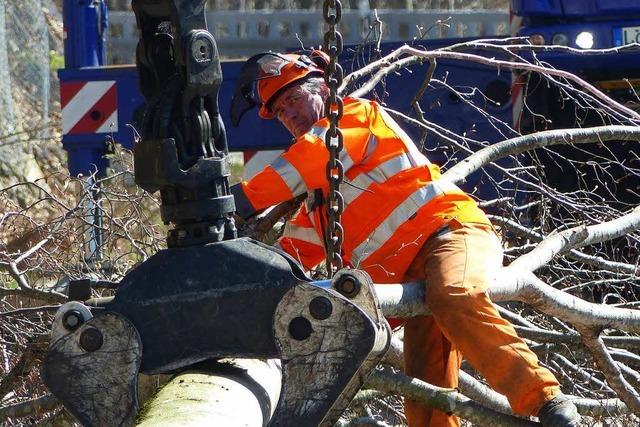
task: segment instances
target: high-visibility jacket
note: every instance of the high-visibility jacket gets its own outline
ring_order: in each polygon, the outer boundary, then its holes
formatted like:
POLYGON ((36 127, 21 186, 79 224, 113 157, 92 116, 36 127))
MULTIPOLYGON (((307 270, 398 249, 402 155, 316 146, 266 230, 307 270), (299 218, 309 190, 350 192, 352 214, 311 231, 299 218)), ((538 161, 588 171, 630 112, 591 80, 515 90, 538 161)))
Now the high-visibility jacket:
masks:
MULTIPOLYGON (((487 218, 474 201, 456 186, 440 179, 440 169, 422 154, 408 136, 386 112, 374 101, 346 98, 344 102, 344 113, 339 125, 344 137, 344 148, 339 157, 344 166, 345 178, 340 190, 344 198, 344 211, 341 218, 344 234, 342 253, 344 264, 367 271, 376 283, 392 283, 401 281, 408 267, 428 237, 450 221, 488 223, 487 218)), ((325 258, 324 239, 327 221, 325 200, 328 192, 326 173, 328 154, 324 140, 328 127, 328 119, 321 119, 304 135, 298 138, 287 151, 250 180, 232 187, 238 215, 247 217, 268 207, 307 193, 307 201, 293 219, 288 222, 279 245, 310 270, 325 258)))

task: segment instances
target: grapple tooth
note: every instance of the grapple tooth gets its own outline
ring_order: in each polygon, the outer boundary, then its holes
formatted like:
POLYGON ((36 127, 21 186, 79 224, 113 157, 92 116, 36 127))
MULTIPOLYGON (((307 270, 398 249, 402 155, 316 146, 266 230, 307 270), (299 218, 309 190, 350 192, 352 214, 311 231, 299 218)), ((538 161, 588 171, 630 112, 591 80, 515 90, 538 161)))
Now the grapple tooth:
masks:
POLYGON ((84 426, 98 427, 109 426, 133 426, 138 409, 137 394, 137 376, 141 361, 142 347, 139 335, 133 325, 125 318, 115 313, 109 312, 92 318, 75 330, 51 343, 44 360, 42 371, 43 381, 51 391, 77 419, 84 426))
POLYGON ((386 351, 390 340, 390 330, 386 321, 376 322, 363 310, 335 291, 317 287, 311 284, 302 284, 290 290, 283 298, 277 308, 274 318, 274 333, 283 363, 283 383, 279 403, 269 425, 282 427, 306 425, 331 426, 335 423, 386 351))

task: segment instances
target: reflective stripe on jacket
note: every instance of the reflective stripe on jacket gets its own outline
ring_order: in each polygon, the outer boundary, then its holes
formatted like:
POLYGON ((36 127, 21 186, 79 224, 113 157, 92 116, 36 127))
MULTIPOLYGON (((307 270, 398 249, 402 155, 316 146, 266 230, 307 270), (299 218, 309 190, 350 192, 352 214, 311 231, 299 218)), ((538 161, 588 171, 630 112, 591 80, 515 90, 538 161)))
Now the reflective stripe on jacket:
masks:
MULTIPOLYGON (((345 264, 366 270, 377 283, 398 282, 428 237, 452 219, 462 222, 489 223, 484 214, 470 197, 453 184, 440 179, 440 170, 437 165, 431 164, 394 120, 374 101, 346 98, 340 128, 344 136, 344 148, 339 156, 345 171, 345 178, 340 190, 344 197, 345 206, 341 221, 344 230, 343 257, 345 264)), ((306 268, 312 268, 324 259, 323 242, 326 224, 326 207, 322 201, 326 198, 328 187, 325 171, 328 158, 324 137, 328 128, 328 120, 322 119, 306 134, 298 138, 288 150, 253 178, 232 188, 239 215, 246 217, 268 207, 305 193, 309 195, 307 203, 287 225, 280 243, 282 248, 298 259, 306 268)))

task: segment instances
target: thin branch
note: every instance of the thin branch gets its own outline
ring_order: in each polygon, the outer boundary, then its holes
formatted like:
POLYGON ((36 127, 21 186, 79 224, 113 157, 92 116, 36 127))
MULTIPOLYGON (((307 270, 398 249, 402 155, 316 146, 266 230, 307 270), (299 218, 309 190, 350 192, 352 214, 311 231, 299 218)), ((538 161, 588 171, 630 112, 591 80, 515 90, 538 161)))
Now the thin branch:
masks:
POLYGON ((562 374, 572 383, 576 383, 578 379, 591 385, 589 386, 596 389, 597 391, 606 393, 610 395, 615 395, 615 391, 610 388, 606 383, 595 376, 594 373, 588 371, 580 367, 559 353, 550 353, 549 355, 553 362, 555 362, 559 367, 562 374), (571 372, 569 374, 565 373, 567 369, 571 372))
POLYGON ((592 329, 581 330, 582 339, 585 345, 590 351, 608 382, 612 389, 616 391, 621 400, 636 414, 640 414, 640 395, 629 383, 624 377, 619 367, 615 362, 607 350, 605 345, 598 333, 592 329))
POLYGON ((68 299, 65 295, 52 291, 43 291, 36 289, 31 288, 23 289, 19 288, 15 289, 0 288, 0 298, 13 295, 32 299, 44 302, 55 303, 65 303, 68 299))
MULTIPOLYGON (((633 264, 611 261, 598 256, 590 255, 586 254, 575 249, 571 249, 566 255, 570 258, 576 260, 588 265, 618 273, 625 273, 633 275, 640 274, 639 267, 633 264)), ((511 219, 489 214, 487 216, 494 225, 507 228, 521 236, 541 241, 545 238, 543 235, 519 224, 511 219)), ((611 239, 621 235, 620 233, 610 233, 611 239)), ((637 215, 637 208, 625 216, 632 214, 637 215)), ((609 222, 610 223, 617 222, 620 218, 609 222)), ((611 227, 609 231, 613 231, 616 227, 611 227)))
POLYGON ((29 284, 23 275, 19 270, 15 262, 8 262, 0 261, 0 268, 3 268, 8 271, 11 276, 16 282, 22 290, 26 291, 33 290, 33 289, 29 284))
POLYGON ((526 254, 521 256, 511 263, 511 267, 518 269, 529 271, 534 271, 546 265, 556 256, 583 242, 588 236, 588 232, 587 227, 582 226, 559 232, 548 237, 539 244, 532 250, 526 254))
POLYGON ((0 419, 5 420, 8 418, 20 418, 40 414, 54 410, 61 405, 60 401, 54 396, 49 394, 34 399, 10 405, 4 407, 0 407, 0 419))
POLYGON ((537 423, 507 415, 485 407, 468 398, 454 389, 438 387, 400 373, 393 373, 390 368, 383 368, 374 371, 369 377, 365 386, 374 388, 381 391, 394 393, 402 395, 410 399, 435 408, 446 413, 450 413, 468 420, 477 425, 484 426, 494 426, 498 424, 507 427, 529 427, 540 426, 537 423))
POLYGON ((28 250, 20 255, 20 256, 14 260, 14 262, 17 266, 19 264, 34 253, 36 252, 47 243, 51 240, 52 236, 50 234, 47 238, 43 239, 28 250))
MULTIPOLYGON (((519 336, 540 342, 559 344, 582 344, 580 334, 576 333, 564 333, 551 330, 518 326, 519 325, 513 325, 519 336)), ((631 350, 636 350, 640 349, 640 337, 632 336, 601 336, 607 346, 612 347, 625 348, 631 350)))
MULTIPOLYGON (((608 347, 608 350, 614 360, 624 363, 628 365, 636 368, 640 368, 640 357, 637 353, 633 353, 625 349, 619 349, 625 347, 617 344, 615 348, 611 348, 611 344, 607 342, 607 338, 611 338, 612 337, 602 336, 603 340, 608 347)), ((631 338, 636 338, 640 341, 640 337, 628 337, 631 338)), ((618 338, 626 338, 624 337, 615 337, 618 338)))
POLYGON ((539 148, 561 144, 581 144, 611 141, 640 141, 640 127, 614 125, 585 128, 543 131, 502 141, 480 150, 455 165, 443 174, 441 178, 449 180, 454 183, 462 182, 470 174, 487 164, 507 156, 512 155, 539 148))

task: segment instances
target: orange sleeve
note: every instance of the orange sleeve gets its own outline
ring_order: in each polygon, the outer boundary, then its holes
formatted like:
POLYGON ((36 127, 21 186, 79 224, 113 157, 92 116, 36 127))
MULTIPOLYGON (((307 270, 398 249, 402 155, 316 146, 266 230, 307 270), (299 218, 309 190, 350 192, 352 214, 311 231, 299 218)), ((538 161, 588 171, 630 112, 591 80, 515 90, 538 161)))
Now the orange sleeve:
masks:
POLYGON ((261 210, 271 206, 291 199, 295 197, 281 177, 270 164, 268 166, 250 180, 242 182, 243 191, 252 204, 257 210, 261 210))

